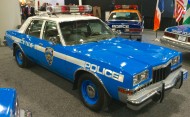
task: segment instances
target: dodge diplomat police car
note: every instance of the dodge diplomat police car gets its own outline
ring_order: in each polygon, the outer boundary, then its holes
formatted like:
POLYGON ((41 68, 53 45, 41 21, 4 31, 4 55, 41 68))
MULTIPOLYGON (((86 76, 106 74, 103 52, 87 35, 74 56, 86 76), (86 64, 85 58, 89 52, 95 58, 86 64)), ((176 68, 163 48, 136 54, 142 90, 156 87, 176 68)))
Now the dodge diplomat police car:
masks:
POLYGON ((17 96, 16 90, 12 88, 0 88, 0 117, 31 117, 31 112, 27 111, 25 111, 19 108, 19 106, 17 96))
POLYGON ((169 27, 165 29, 164 35, 160 40, 162 44, 166 44, 165 45, 178 50, 183 51, 190 51, 190 25, 188 24, 189 25, 184 25, 169 27))
MULTIPOLYGON (((57 15, 45 16, 36 16, 28 18, 19 30, 8 30, 5 36, 6 42, 9 47, 13 49, 13 54, 18 65, 23 68, 28 66, 33 62, 38 64, 48 69, 73 82, 73 89, 79 89, 82 101, 89 108, 95 111, 99 111, 108 104, 110 98, 112 98, 123 102, 127 104, 127 106, 133 109, 139 109, 148 103, 152 100, 163 100, 164 96, 164 91, 168 89, 181 87, 183 80, 187 78, 187 71, 182 68, 182 53, 166 48, 150 44, 127 40, 120 37, 115 36, 111 29, 99 19, 91 16, 75 15, 57 15)), ((59 6, 50 8, 52 12, 65 12, 73 9, 66 6, 57 7, 59 6)), ((79 11, 88 8, 90 6, 79 6, 79 11)), ((78 7, 78 6, 71 6, 74 7, 78 7)))
POLYGON ((126 38, 132 39, 134 40, 141 41, 142 39, 142 32, 144 28, 144 23, 140 13, 137 9, 139 7, 136 5, 115 5, 115 10, 111 12, 111 13, 108 19, 107 24, 111 27, 113 31, 115 31, 121 35, 122 36, 126 38))

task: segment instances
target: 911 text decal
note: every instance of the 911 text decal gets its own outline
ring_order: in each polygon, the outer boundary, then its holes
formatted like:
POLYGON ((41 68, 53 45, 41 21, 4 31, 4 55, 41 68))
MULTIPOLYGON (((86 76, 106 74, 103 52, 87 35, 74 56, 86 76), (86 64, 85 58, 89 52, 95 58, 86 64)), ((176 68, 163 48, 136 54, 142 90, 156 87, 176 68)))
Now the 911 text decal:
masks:
POLYGON ((31 48, 34 48, 35 46, 33 43, 26 41, 23 39, 19 42, 22 44, 27 46, 31 48))

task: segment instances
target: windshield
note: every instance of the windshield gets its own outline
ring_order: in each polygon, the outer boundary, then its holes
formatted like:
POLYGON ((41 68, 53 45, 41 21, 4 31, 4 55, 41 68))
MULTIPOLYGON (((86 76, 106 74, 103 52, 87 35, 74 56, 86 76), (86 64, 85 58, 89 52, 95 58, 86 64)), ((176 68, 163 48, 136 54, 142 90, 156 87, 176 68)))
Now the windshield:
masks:
POLYGON ((61 31, 64 39, 66 43, 66 45, 72 45, 85 43, 90 42, 96 42, 101 40, 108 39, 116 36, 114 34, 109 27, 99 20, 83 20, 81 21, 77 21, 65 22, 61 22, 60 25, 61 31))
POLYGON ((139 20, 139 18, 137 13, 123 12, 115 12, 117 13, 112 13, 109 18, 109 20, 139 20))

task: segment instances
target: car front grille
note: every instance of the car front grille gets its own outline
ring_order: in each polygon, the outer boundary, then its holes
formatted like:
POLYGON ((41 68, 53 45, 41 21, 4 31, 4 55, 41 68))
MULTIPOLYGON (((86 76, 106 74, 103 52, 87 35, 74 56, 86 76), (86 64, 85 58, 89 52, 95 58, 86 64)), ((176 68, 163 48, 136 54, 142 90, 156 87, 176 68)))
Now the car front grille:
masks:
POLYGON ((153 69, 153 78, 152 76, 153 80, 152 82, 155 83, 166 79, 167 77, 171 72, 171 64, 167 65, 166 67, 164 67, 157 69, 153 69))

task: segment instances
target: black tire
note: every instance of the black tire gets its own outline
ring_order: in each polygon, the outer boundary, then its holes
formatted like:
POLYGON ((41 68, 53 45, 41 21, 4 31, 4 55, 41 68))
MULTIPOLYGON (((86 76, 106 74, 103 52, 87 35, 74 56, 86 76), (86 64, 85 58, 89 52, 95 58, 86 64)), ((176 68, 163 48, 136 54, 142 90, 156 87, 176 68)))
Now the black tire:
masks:
POLYGON ((26 57, 21 49, 17 46, 14 48, 15 55, 15 59, 19 67, 24 68, 28 67, 32 65, 32 62, 26 57))
POLYGON ((142 42, 142 37, 140 38, 138 38, 137 41, 142 42))
MULTIPOLYGON (((108 107, 109 102, 110 98, 104 89, 102 85, 92 74, 86 73, 84 74, 82 74, 79 78, 78 86, 81 99, 82 99, 82 101, 86 107, 87 106, 90 109, 97 112, 98 111, 100 111, 108 107), (92 82, 95 86, 95 92, 97 92, 98 98, 97 96, 97 101, 94 102, 96 103, 90 104, 87 100, 84 95, 84 94, 82 90, 84 86, 84 83, 88 82, 88 81, 92 82)), ((89 98, 90 100, 94 98, 89 98)), ((89 97, 89 96, 90 95, 86 96, 89 97)), ((86 92, 88 92, 87 90, 86 92)), ((95 94, 96 96, 96 93, 95 94)))

